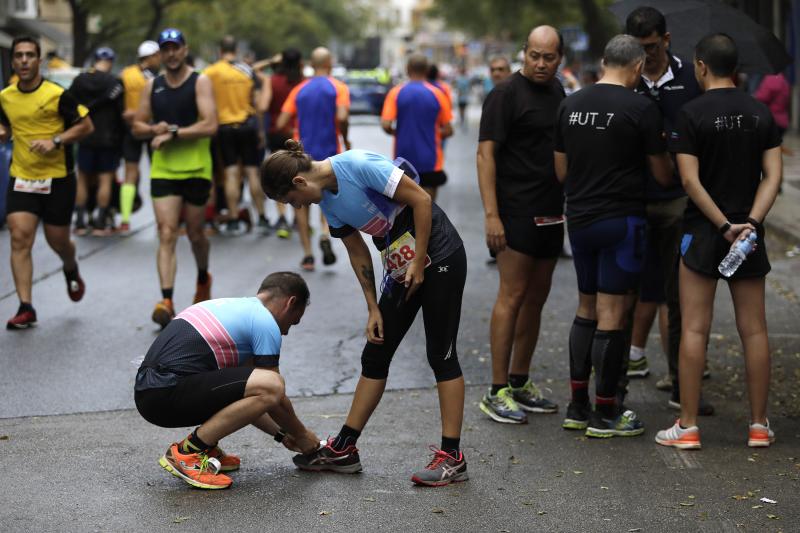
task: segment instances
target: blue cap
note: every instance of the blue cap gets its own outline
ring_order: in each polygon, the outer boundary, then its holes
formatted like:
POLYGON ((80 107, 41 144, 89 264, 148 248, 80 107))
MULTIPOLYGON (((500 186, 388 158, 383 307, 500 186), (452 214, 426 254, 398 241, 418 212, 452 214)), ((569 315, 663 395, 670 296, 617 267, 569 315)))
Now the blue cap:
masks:
POLYGON ((95 60, 109 60, 113 61, 116 58, 114 50, 109 47, 100 47, 95 51, 94 56, 95 60))
POLYGON ((180 30, 173 28, 167 28, 162 31, 159 35, 158 39, 158 43, 159 47, 162 47, 166 44, 171 42, 182 46, 186 44, 185 38, 180 30))

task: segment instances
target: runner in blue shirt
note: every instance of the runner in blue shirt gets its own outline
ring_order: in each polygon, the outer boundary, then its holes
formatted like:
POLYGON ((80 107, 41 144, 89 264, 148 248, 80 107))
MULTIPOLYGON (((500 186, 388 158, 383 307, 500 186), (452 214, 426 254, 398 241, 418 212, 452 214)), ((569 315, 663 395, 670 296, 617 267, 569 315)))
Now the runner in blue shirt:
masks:
POLYGON ((289 140, 286 149, 272 155, 262 166, 262 188, 271 199, 298 207, 318 203, 329 222, 332 236, 343 240, 368 305, 367 342, 362 355, 362 372, 347 419, 339 434, 314 453, 296 456, 294 462, 301 469, 353 473, 362 470, 356 442, 383 393, 391 359, 421 307, 423 313, 428 360, 436 378, 442 415, 442 444, 427 467, 413 474, 412 481, 421 485, 438 486, 467 479, 466 463, 460 449, 460 437, 463 414, 464 382, 456 351, 456 339, 460 320, 461 300, 466 277, 466 257, 461 239, 445 214, 419 185, 416 170, 404 160, 392 161, 378 154, 362 150, 352 150, 321 161, 313 161, 299 142, 289 140), (384 272, 381 297, 378 302, 371 255, 359 231, 370 234, 382 257, 384 272))
POLYGON ((190 306, 169 323, 150 347, 136 375, 134 396, 137 409, 147 421, 162 427, 182 427, 200 424, 193 432, 181 442, 171 444, 159 463, 165 469, 195 487, 209 489, 229 488, 233 480, 220 472, 238 470, 240 458, 223 452, 217 444, 220 439, 250 424, 273 436, 292 451, 311 452, 319 447, 319 439, 299 421, 285 392, 285 382, 277 371, 282 335, 288 334, 289 328, 299 322, 309 301, 309 290, 304 280, 295 273, 279 272, 270 275, 263 281, 255 297, 214 299, 190 306))

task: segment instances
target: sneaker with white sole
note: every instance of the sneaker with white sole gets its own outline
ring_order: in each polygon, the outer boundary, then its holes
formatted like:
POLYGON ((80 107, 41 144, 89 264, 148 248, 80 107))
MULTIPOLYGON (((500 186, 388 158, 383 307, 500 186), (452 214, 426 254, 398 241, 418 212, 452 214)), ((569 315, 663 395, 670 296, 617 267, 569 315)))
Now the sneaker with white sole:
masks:
POLYGON ((541 390, 529 379, 521 388, 511 388, 512 398, 522 410, 534 413, 544 413, 548 414, 557 412, 559 408, 557 404, 543 397, 541 390))
POLYGON ((775 440, 775 433, 769 428, 769 423, 768 419, 766 425, 755 423, 749 425, 748 447, 769 447, 775 440))
POLYGON ((527 416, 525 412, 521 410, 519 406, 513 398, 512 388, 506 386, 498 391, 496 395, 492 395, 489 391, 484 395, 479 405, 480 410, 497 422, 513 424, 523 424, 527 423, 527 416))
POLYGON ((680 420, 677 420, 674 425, 667 429, 659 431, 655 438, 656 443, 665 446, 674 447, 680 449, 701 449, 701 445, 699 429, 696 425, 685 428, 680 427, 680 420))
POLYGON ((627 377, 636 378, 644 378, 648 376, 650 371, 649 369, 648 362, 646 357, 642 357, 637 360, 629 359, 628 364, 627 377))

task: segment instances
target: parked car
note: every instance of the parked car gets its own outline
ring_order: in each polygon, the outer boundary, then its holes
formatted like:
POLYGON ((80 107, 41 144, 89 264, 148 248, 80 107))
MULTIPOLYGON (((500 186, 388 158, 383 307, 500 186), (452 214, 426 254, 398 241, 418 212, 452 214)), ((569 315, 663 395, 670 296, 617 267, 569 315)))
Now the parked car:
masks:
POLYGON ((350 114, 365 114, 380 115, 382 111, 384 101, 389 87, 374 78, 348 76, 343 79, 350 91, 350 114))

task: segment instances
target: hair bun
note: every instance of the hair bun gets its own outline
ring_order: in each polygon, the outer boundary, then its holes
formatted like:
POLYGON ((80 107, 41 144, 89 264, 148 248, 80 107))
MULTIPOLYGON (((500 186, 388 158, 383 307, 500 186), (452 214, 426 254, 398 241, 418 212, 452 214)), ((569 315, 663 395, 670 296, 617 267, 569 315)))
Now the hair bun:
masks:
POLYGON ((284 145, 286 150, 298 154, 304 154, 304 148, 301 142, 294 139, 286 140, 284 145))

